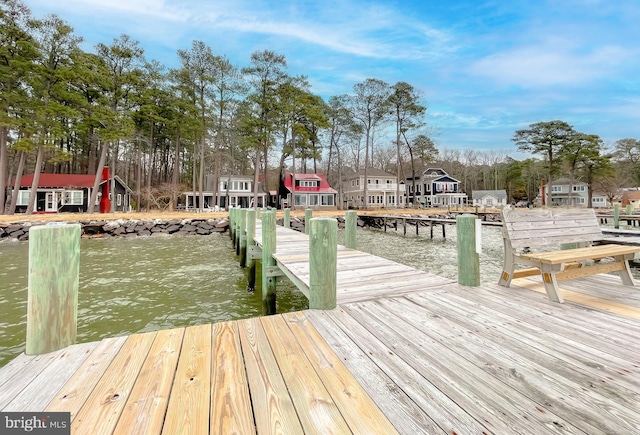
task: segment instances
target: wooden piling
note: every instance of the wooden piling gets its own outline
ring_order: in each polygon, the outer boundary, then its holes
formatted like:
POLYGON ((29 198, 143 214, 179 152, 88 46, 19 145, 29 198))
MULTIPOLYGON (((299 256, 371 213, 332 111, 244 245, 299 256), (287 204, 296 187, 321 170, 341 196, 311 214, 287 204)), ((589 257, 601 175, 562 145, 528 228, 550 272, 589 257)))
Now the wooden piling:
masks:
POLYGON ((75 344, 77 325, 77 314, 80 255, 80 236, 81 232, 79 224, 59 224, 55 225, 33 226, 29 231, 28 307, 27 311, 26 345, 25 354, 34 355, 48 353, 75 344))
POLYGON ((632 215, 632 206, 629 204, 627 204, 626 207, 626 211, 625 213, 627 216, 632 215))
POLYGON ((229 231, 230 238, 231 238, 233 244, 234 236, 234 230, 233 211, 234 211, 233 207, 230 207, 228 211, 229 231))
POLYGON ((290 208, 285 208, 284 211, 284 217, 283 224, 284 228, 290 228, 290 208))
POLYGON ((276 227, 275 210, 271 211, 263 211, 262 214, 262 289, 263 311, 265 315, 276 314, 276 276, 267 276, 267 271, 269 267, 277 265, 273 255, 276 251, 276 227))
MULTIPOLYGON (((255 237, 256 219, 256 210, 252 208, 247 211, 247 249, 248 253, 252 252, 256 245, 254 238, 255 237)), ((245 265, 247 268, 247 291, 251 292, 255 291, 256 273, 256 262, 252 255, 248 254, 246 257, 246 261, 245 265)))
POLYGON ((312 218, 312 210, 310 209, 305 209, 305 222, 304 226, 305 230, 305 234, 309 235, 310 227, 309 223, 312 218))
POLYGON ((615 229, 619 229, 619 220, 620 212, 619 208, 620 208, 619 204, 615 204, 614 207, 614 227, 615 229))
POLYGON ((333 218, 314 218, 310 220, 309 248, 310 246, 310 272, 309 309, 329 310, 336 308, 337 298, 336 286, 337 280, 337 220, 333 218))
POLYGON ((240 266, 244 268, 246 266, 247 250, 247 209, 240 209, 240 227, 239 234, 240 232, 239 243, 240 266))
POLYGON ((354 210, 349 210, 345 212, 345 247, 352 249, 356 249, 356 243, 357 221, 357 212, 354 210))
POLYGON ((458 283, 465 286, 480 286, 479 254, 476 251, 476 216, 468 214, 464 214, 456 217, 457 237, 458 275, 458 283))

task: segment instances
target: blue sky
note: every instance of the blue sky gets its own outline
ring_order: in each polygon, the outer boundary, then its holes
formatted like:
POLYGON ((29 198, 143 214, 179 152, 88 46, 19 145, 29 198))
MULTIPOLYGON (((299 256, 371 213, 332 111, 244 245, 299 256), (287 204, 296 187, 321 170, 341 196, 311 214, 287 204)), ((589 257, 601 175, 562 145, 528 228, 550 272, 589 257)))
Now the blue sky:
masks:
POLYGON ((581 132, 600 135, 608 146, 623 138, 640 138, 640 2, 636 0, 423 0, 419 1, 289 0, 25 0, 37 18, 53 12, 66 20, 85 41, 84 48, 90 52, 99 41, 107 44, 124 32, 140 42, 148 59, 156 59, 170 67, 177 66, 176 50, 190 48, 192 39, 204 40, 217 55, 224 55, 240 67, 248 66, 251 52, 268 49, 286 56, 290 75, 304 74, 309 78, 313 92, 325 97, 353 92, 353 85, 368 78, 379 78, 391 84, 404 80, 422 92, 428 109, 426 119, 434 130, 437 147, 504 151, 517 158, 527 157, 517 153, 511 139, 515 131, 535 122, 562 119, 581 132))

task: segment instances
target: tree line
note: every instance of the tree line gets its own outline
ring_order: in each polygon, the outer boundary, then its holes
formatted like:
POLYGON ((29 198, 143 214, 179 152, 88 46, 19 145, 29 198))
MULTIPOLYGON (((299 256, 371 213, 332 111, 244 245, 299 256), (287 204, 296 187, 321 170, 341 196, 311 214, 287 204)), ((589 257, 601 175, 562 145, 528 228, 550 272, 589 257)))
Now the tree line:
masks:
MULTIPOLYGON (((82 38, 61 18, 53 14, 37 20, 21 0, 0 0, 0 213, 14 214, 17 195, 12 195, 22 174, 34 171, 33 192, 36 188, 40 172, 97 174, 88 211, 95 205, 102 169, 107 166, 135 191, 132 202, 136 209, 174 207, 182 191, 191 190, 200 197, 199 205, 204 205, 205 175, 212 175, 215 199, 221 175, 255 175, 254 196, 260 183, 267 190, 275 190, 282 172, 324 172, 335 187, 351 172, 374 167, 396 174, 403 180, 426 165, 437 165, 461 181, 463 190, 507 188, 511 199, 534 198, 541 179, 549 179, 565 167, 574 179, 590 178, 589 184, 609 179, 612 185, 632 181, 640 186, 640 142, 629 138, 617 142, 615 152, 607 154, 598 136, 579 134, 563 121, 532 124, 529 130, 517 131, 513 139, 519 149, 543 157, 518 161, 501 152, 438 149, 432 138, 435 132, 426 122, 427 107, 419 90, 404 81, 392 85, 372 77, 354 85, 351 93, 325 99, 313 93, 307 77, 288 74, 286 56, 267 50, 253 52, 246 67, 232 64, 226 56, 216 54, 204 41, 193 41, 190 48, 177 50, 177 68, 168 68, 157 60, 148 60, 139 42, 124 34, 107 44, 97 44, 91 53, 81 49, 82 38), (615 167, 627 169, 628 181, 616 175, 615 167)), ((34 210, 36 195, 31 195, 27 213, 34 210)))

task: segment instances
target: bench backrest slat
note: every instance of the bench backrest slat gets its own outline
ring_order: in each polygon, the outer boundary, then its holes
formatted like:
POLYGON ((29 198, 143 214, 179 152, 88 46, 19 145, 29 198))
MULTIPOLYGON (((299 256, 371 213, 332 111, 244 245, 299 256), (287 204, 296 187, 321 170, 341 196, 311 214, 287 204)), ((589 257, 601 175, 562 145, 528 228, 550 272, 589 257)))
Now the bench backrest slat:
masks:
POLYGON ((556 245, 563 243, 586 243, 603 239, 602 232, 597 218, 593 209, 545 209, 541 210, 503 210, 503 236, 510 241, 512 248, 517 249, 525 247, 538 247, 556 245))

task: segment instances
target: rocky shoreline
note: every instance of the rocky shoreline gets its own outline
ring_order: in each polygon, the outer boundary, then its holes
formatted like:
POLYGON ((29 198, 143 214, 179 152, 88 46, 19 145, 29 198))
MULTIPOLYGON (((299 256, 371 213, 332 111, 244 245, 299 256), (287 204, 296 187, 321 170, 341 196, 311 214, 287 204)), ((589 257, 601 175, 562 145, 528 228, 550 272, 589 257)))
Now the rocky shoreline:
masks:
MULTIPOLYGON (((81 220, 65 223, 79 223, 81 227, 81 233, 84 238, 118 237, 162 236, 173 235, 207 235, 224 232, 228 229, 228 218, 194 218, 192 219, 128 219, 106 220, 81 220)), ((32 226, 45 225, 52 223, 43 221, 27 221, 29 222, 0 223, 0 241, 27 241, 29 236, 29 230, 32 226)))

